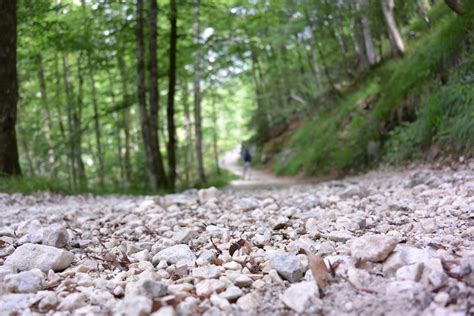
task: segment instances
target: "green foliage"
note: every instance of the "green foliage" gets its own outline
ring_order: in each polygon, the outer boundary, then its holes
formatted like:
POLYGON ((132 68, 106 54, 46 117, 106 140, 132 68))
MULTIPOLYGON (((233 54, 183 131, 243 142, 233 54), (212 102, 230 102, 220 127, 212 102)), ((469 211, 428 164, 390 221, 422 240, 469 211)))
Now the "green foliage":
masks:
POLYGON ((420 25, 419 19, 415 20, 406 29, 422 32, 409 45, 408 53, 402 59, 390 60, 373 71, 366 80, 358 85, 355 91, 345 96, 341 101, 319 110, 313 119, 307 122, 294 133, 291 140, 281 152, 276 160, 274 170, 279 174, 295 174, 301 171, 309 175, 344 173, 363 168, 378 160, 368 154, 370 144, 383 144, 383 161, 397 163, 421 157, 421 153, 434 143, 439 144, 449 152, 462 153, 473 148, 473 111, 472 66, 470 62, 457 67, 465 71, 463 79, 456 74, 445 87, 435 83, 451 69, 461 57, 466 39, 472 34, 472 19, 455 17, 444 5, 434 8, 430 14, 433 24, 429 27, 420 25), (411 123, 404 116, 415 117, 416 121, 411 123), (428 94, 420 101, 418 95, 428 94))

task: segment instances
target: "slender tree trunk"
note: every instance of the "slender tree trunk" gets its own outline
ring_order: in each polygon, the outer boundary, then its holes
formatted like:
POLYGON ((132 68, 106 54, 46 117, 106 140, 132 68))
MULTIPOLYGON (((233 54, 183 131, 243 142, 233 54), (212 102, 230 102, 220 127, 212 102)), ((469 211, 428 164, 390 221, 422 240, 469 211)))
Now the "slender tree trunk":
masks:
POLYGON ((167 110, 168 144, 167 148, 168 158, 169 185, 174 191, 176 179, 176 139, 175 114, 175 102, 176 80, 176 66, 177 44, 177 9, 176 0, 170 0, 170 25, 171 29, 170 34, 169 70, 168 76, 169 80, 167 110))
POLYGON ((83 84, 84 80, 82 70, 82 51, 77 60, 78 83, 77 106, 73 112, 74 131, 75 147, 75 158, 77 161, 77 172, 81 190, 87 189, 87 179, 86 175, 85 168, 82 157, 83 153, 82 148, 82 130, 81 126, 83 103, 83 84))
POLYGON ((99 167, 99 181, 101 185, 104 185, 105 179, 105 175, 104 156, 102 148, 100 123, 98 106, 97 101, 96 85, 95 83, 93 66, 92 62, 92 58, 90 52, 87 52, 88 73, 90 86, 93 109, 94 117, 95 136, 96 144, 97 155, 99 167))
POLYGON ((194 170, 193 162, 195 161, 193 145, 193 125, 191 119, 189 100, 188 86, 186 82, 182 82, 181 85, 182 89, 182 93, 184 113, 184 125, 186 133, 186 143, 185 162, 186 182, 189 182, 190 175, 190 170, 194 170))
POLYGON ((48 100, 46 82, 44 72, 44 68, 41 55, 38 55, 38 78, 42 104, 43 102, 43 106, 45 117, 44 124, 47 144, 48 148, 48 165, 50 173, 50 177, 52 178, 56 177, 56 155, 54 150, 53 139, 52 141, 53 127, 49 105, 48 100))
POLYGON ((67 124, 68 129, 69 159, 70 165, 69 163, 70 171, 69 169, 70 176, 72 180, 71 182, 74 189, 78 188, 77 187, 77 178, 75 152, 75 141, 74 137, 73 116, 73 110, 74 104, 71 84, 69 78, 69 68, 67 55, 64 51, 62 54, 63 72, 64 87, 66 96, 67 124))
POLYGON ((2 0, 0 3, 0 96, 0 175, 12 176, 21 175, 21 170, 19 162, 17 140, 15 127, 17 115, 18 91, 17 71, 16 67, 17 55, 16 51, 17 41, 17 35, 16 0, 2 0))
POLYGON ((29 147, 25 135, 28 133, 25 131, 21 130, 22 137, 20 137, 20 141, 22 148, 23 146, 23 151, 24 157, 25 157, 28 164, 28 167, 29 175, 33 177, 36 176, 35 168, 34 165, 32 157, 30 153, 29 147))
POLYGON ((122 113, 122 121, 125 138, 125 142, 124 146, 125 151, 124 156, 124 166, 125 172, 126 186, 130 185, 132 175, 131 154, 130 134, 129 127, 129 110, 129 100, 128 87, 125 62, 121 53, 117 53, 118 64, 118 68, 120 73, 122 89, 123 93, 123 103, 124 109, 122 113))
POLYGON ((168 187, 168 180, 166 176, 160 147, 160 140, 158 128, 159 118, 159 100, 158 77, 157 46, 157 39, 158 35, 157 28, 157 21, 158 13, 157 0, 151 0, 150 3, 149 28, 149 64, 150 74, 149 81, 150 117, 149 115, 150 123, 150 145, 152 162, 154 166, 156 177, 156 186, 159 188, 164 188, 168 187))
POLYGON ((221 172, 219 165, 218 143, 218 133, 217 135, 218 127, 218 122, 216 106, 215 101, 215 97, 213 94, 212 99, 212 111, 213 131, 213 146, 214 160, 217 173, 220 176, 221 172))
POLYGON ((368 62, 371 66, 376 64, 377 60, 374 48, 371 31, 370 25, 370 21, 367 13, 368 5, 368 0, 358 0, 359 8, 362 12, 361 25, 362 23, 362 31, 364 40, 365 54, 368 62))
MULTIPOLYGON (((127 184, 124 165, 122 154, 122 148, 121 129, 121 125, 120 116, 118 110, 113 112, 113 117, 115 125, 114 132, 116 141, 117 153, 117 157, 120 173, 120 180, 122 188, 126 188, 127 184)), ((116 100, 114 90, 114 80, 112 75, 110 71, 108 71, 109 81, 109 85, 110 93, 112 104, 112 108, 116 108, 116 100)))
POLYGON ((396 53, 400 55, 404 55, 405 51, 405 47, 404 43, 397 26, 394 15, 394 9, 395 5, 394 0, 380 0, 384 16, 388 30, 390 42, 391 42, 392 48, 396 53))
POLYGON ((194 42, 196 49, 195 61, 194 68, 194 107, 195 129, 195 134, 196 140, 195 142, 198 172, 198 178, 200 182, 205 183, 206 181, 203 161, 202 144, 201 105, 200 77, 200 53, 198 48, 200 40, 199 8, 200 4, 200 0, 194 0, 194 42))

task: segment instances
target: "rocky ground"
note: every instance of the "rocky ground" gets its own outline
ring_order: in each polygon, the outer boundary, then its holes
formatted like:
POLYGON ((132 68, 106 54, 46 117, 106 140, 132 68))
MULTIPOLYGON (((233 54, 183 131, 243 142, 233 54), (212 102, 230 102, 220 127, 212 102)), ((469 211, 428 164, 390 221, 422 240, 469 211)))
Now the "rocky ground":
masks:
POLYGON ((474 161, 454 166, 439 168, 424 166, 404 170, 376 171, 363 176, 313 185, 290 185, 286 187, 220 191, 213 188, 160 197, 123 197, 61 196, 47 193, 30 196, 0 194, 0 305, 2 314, 49 314, 196 315, 285 315, 294 314, 357 315, 464 315, 474 313, 474 161))

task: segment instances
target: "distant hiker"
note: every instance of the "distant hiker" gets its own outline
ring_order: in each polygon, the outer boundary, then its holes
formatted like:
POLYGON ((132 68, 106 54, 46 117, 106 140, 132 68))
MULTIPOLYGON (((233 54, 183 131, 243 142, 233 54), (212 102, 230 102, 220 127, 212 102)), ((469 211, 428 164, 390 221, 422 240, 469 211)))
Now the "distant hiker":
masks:
POLYGON ((250 178, 250 170, 252 157, 248 149, 246 149, 244 150, 243 159, 244 163, 243 176, 244 181, 245 180, 247 175, 249 180, 250 178))

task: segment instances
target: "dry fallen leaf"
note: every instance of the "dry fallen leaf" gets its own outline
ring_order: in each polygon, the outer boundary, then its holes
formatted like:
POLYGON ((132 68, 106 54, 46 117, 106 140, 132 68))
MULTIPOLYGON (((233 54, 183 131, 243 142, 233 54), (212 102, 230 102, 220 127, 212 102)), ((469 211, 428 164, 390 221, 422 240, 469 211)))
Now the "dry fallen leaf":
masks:
POLYGON ((309 263, 310 269, 312 273, 314 279, 317 283, 321 291, 323 289, 327 286, 327 283, 330 278, 330 272, 321 256, 312 253, 308 251, 305 251, 306 256, 307 255, 309 263))
POLYGON ((252 243, 246 240, 242 239, 239 240, 239 241, 232 244, 231 245, 229 249, 229 253, 232 257, 237 250, 243 249, 243 254, 249 254, 252 250, 252 243))

